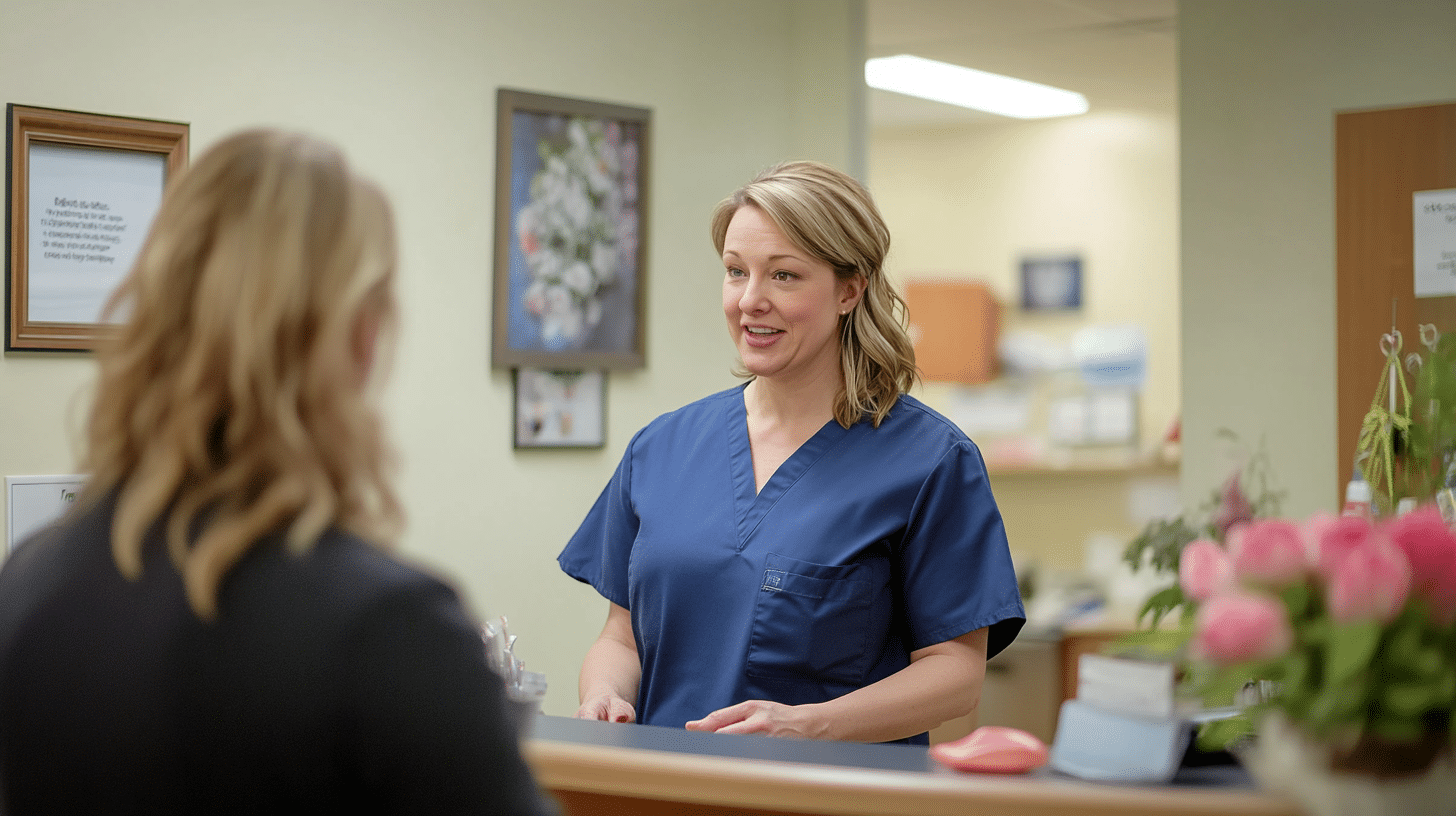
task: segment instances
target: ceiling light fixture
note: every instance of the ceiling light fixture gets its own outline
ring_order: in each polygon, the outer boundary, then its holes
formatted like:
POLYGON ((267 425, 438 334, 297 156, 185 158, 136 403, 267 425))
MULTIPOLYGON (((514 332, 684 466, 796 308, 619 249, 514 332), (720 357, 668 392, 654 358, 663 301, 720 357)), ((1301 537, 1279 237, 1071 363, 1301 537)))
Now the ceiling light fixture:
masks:
POLYGON ((866 60, 865 80, 871 87, 1011 117, 1029 119, 1081 114, 1088 110, 1088 103, 1082 94, 1041 84, 910 55, 900 55, 866 60))

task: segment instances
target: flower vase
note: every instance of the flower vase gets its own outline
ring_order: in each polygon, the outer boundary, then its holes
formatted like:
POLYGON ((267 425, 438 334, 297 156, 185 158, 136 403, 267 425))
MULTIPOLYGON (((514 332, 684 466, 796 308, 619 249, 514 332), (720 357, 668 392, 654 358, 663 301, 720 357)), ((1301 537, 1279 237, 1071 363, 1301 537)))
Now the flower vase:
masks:
POLYGON ((1277 710, 1262 718, 1255 741, 1239 752, 1239 759, 1262 789, 1294 799, 1309 816, 1383 816, 1390 813, 1405 816, 1453 816, 1456 812, 1456 764, 1444 738, 1394 746, 1363 742, 1343 751, 1309 737, 1277 710))

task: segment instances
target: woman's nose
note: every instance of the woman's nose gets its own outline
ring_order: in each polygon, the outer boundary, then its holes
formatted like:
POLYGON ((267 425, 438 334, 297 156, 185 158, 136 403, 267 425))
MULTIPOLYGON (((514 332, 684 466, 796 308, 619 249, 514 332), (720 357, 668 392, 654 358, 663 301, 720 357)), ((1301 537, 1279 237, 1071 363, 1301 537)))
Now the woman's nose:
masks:
POLYGON ((745 282, 739 302, 740 311, 754 314, 764 312, 768 307, 769 303, 766 297, 762 279, 755 276, 749 276, 745 282))

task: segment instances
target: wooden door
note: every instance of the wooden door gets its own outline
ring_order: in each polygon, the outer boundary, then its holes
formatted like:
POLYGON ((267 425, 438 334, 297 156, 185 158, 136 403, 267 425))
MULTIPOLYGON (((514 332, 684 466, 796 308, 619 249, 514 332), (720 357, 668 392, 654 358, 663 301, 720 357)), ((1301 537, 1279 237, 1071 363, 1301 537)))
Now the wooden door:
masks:
POLYGON ((1417 191, 1456 188, 1456 103, 1425 106, 1337 113, 1335 125, 1336 168, 1335 173, 1337 256, 1336 322, 1339 469, 1334 506, 1338 506, 1353 469, 1353 455, 1363 418, 1369 410, 1384 363, 1379 340, 1392 329, 1392 306, 1396 328, 1403 334, 1403 356, 1419 348, 1418 324, 1434 324, 1442 333, 1456 331, 1456 297, 1414 297, 1412 194, 1417 191))

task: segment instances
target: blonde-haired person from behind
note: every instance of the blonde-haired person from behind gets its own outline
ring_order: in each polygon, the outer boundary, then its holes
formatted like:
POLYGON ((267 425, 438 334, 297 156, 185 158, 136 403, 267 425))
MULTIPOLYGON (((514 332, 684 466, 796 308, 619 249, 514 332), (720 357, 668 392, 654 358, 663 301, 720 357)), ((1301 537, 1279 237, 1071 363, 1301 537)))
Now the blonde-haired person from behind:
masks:
POLYGON ((654 419, 633 438, 612 478, 558 559, 565 573, 596 588, 609 601, 606 624, 582 662, 577 717, 713 731, 842 740, 926 742, 929 728, 972 711, 979 697, 987 659, 1009 644, 1025 621, 1003 526, 978 449, 959 428, 908 394, 917 374, 902 301, 883 272, 891 236, 868 191, 852 177, 818 162, 792 162, 768 168, 715 207, 709 232, 722 264, 722 307, 746 382, 654 419))
POLYGON ((336 147, 304 135, 255 129, 223 139, 171 182, 138 259, 107 308, 124 321, 97 354, 99 377, 87 429, 86 490, 74 511, 18 548, 0 571, 0 810, 13 816, 35 813, 484 813, 552 813, 522 760, 499 680, 487 667, 478 628, 450 586, 387 555, 403 518, 391 481, 391 458, 376 404, 394 319, 395 231, 384 193, 352 171, 336 147))

